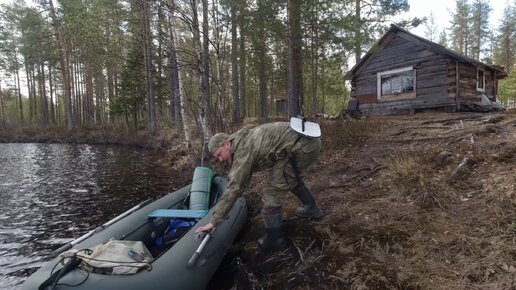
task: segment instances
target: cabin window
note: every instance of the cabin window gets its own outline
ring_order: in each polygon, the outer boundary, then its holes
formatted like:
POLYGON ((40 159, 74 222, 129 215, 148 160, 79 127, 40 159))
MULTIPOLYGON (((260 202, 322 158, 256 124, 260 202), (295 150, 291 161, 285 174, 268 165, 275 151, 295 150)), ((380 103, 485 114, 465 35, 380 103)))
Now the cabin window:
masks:
POLYGON ((484 70, 480 69, 477 69, 477 91, 485 92, 485 74, 484 70))
POLYGON ((378 73, 378 99, 391 100, 415 97, 415 82, 416 84, 415 70, 411 67, 404 68, 393 70, 378 73))

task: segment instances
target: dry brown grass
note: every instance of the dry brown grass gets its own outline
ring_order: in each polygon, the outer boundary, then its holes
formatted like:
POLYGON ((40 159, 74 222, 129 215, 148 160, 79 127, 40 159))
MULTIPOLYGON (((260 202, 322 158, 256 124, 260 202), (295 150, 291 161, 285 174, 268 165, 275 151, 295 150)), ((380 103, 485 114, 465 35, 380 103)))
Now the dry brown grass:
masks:
POLYGON ((233 289, 516 289, 516 170, 514 166, 516 135, 516 115, 494 116, 505 131, 482 129, 485 124, 494 120, 488 115, 471 116, 467 114, 431 114, 375 118, 350 122, 332 121, 323 123, 323 155, 319 164, 307 181, 327 216, 321 221, 308 222, 294 217, 294 210, 299 203, 292 195, 284 202, 287 221, 285 227, 288 236, 292 238, 293 246, 283 253, 262 253, 254 242, 263 229, 259 215, 261 189, 268 175, 261 173, 256 175, 251 182, 252 186, 246 194, 251 210, 251 219, 241 239, 236 283, 233 289), (465 156, 469 161, 458 169, 465 156))
POLYGON ((371 135, 380 130, 387 125, 374 120, 349 120, 327 121, 322 120, 321 125, 322 134, 324 137, 322 140, 324 150, 341 150, 361 145, 369 139, 371 135))
MULTIPOLYGON (((445 207, 449 201, 457 200, 459 196, 456 189, 451 185, 449 177, 449 171, 436 169, 434 156, 439 155, 432 152, 427 152, 415 151, 413 152, 405 152, 389 158, 387 167, 379 173, 379 187, 387 187, 391 195, 398 195, 402 197, 406 197, 408 202, 414 201, 423 207, 426 206, 434 206, 445 207)), ((462 178, 468 173, 462 172, 462 178)))

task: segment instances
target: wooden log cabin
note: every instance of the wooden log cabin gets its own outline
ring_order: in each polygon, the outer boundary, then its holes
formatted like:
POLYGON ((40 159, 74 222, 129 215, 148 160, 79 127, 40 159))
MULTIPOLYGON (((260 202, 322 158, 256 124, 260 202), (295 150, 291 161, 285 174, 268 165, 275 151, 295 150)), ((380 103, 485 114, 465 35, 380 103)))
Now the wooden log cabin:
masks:
POLYGON ((410 33, 396 25, 392 25, 388 31, 368 53, 345 75, 345 79, 351 80, 351 95, 353 99, 353 105, 364 115, 387 115, 412 113, 419 110, 441 108, 447 111, 486 111, 501 107, 496 104, 498 79, 506 78, 507 74, 502 67, 485 64, 447 49, 440 45, 410 33))

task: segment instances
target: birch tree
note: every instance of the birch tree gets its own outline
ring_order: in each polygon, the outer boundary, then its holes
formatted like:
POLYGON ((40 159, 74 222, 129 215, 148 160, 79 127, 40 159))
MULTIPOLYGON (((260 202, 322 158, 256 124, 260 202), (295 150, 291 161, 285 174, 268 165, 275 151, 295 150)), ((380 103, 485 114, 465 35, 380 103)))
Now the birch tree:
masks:
MULTIPOLYGON (((179 102, 182 119, 181 125, 182 123, 186 147, 188 151, 191 155, 193 154, 192 150, 191 131, 185 108, 185 102, 183 84, 180 66, 178 66, 177 77, 179 102)), ((174 35, 172 41, 176 42, 177 47, 177 35, 174 28, 172 30, 174 35)), ((177 62, 180 63, 180 58, 177 54, 177 62)))
POLYGON ((174 36, 175 34, 175 29, 174 12, 176 8, 174 0, 169 8, 168 26, 170 35, 168 46, 168 63, 169 75, 170 101, 170 113, 172 121, 182 122, 181 118, 182 114, 182 108, 180 100, 180 96, 181 92, 179 88, 179 70, 180 70, 178 61, 176 41, 174 36))

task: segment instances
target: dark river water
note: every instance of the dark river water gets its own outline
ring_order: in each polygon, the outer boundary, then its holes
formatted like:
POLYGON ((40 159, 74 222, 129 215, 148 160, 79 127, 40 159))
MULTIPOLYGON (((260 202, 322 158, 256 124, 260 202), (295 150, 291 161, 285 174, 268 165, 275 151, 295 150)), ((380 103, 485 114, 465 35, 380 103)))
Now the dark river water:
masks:
POLYGON ((156 165, 157 153, 126 147, 54 144, 0 144, 0 289, 19 289, 24 280, 51 258, 48 254, 67 242, 71 241, 99 225, 104 223, 137 204, 149 198, 156 198, 184 186, 184 184, 174 184, 174 179, 166 168, 156 165))

